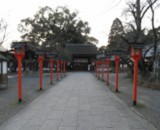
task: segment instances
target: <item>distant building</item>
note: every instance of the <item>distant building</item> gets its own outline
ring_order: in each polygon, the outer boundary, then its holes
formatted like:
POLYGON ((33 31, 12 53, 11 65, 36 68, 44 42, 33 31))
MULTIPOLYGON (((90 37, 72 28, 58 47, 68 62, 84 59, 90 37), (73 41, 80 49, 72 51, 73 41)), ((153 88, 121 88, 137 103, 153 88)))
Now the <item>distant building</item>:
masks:
POLYGON ((71 63, 70 61, 69 66, 70 68, 68 69, 75 70, 81 70, 79 71, 88 70, 93 70, 94 68, 94 62, 92 62, 96 59, 97 51, 97 47, 95 45, 89 44, 66 44, 66 45, 65 49, 71 54, 72 58, 71 63))
MULTIPOLYGON (((150 61, 152 59, 154 52, 154 44, 149 44, 151 45, 146 45, 143 50, 143 56, 145 59, 145 63, 149 65, 148 66, 151 64, 150 61)), ((160 71, 160 43, 158 43, 157 48, 156 59, 153 66, 153 71, 160 71)))
POLYGON ((0 89, 6 87, 7 85, 8 80, 7 75, 7 58, 5 56, 7 51, 1 44, 0 46, 0 89))

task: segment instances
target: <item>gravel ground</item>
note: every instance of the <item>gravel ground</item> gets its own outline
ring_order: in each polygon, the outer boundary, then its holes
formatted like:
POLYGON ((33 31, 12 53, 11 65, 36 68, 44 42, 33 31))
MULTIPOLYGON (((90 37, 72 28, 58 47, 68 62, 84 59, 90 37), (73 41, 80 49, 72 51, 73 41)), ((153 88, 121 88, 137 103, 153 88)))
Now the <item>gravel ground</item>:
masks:
MULTIPOLYGON (((32 102, 36 97, 40 96, 43 92, 52 87, 54 87, 55 84, 58 83, 55 78, 55 73, 54 76, 53 82, 52 86, 50 83, 50 79, 49 74, 44 73, 43 78, 43 90, 41 91, 39 91, 39 78, 38 73, 35 73, 31 75, 23 75, 22 86, 23 90, 22 95, 23 93, 23 99, 22 103, 18 103, 17 94, 17 76, 16 74, 8 76, 8 87, 4 89, 0 89, 0 125, 5 121, 11 117, 15 114, 20 110, 25 107, 28 103, 32 102)), ((64 79, 63 78, 59 80, 59 81, 64 79)))
MULTIPOLYGON (((125 102, 126 102, 128 106, 132 107, 141 115, 154 126, 159 130, 160 130, 160 90, 155 90, 150 88, 146 88, 139 86, 138 85, 137 103, 138 103, 137 107, 133 107, 132 102, 132 95, 133 85, 133 81, 132 79, 128 77, 126 73, 120 73, 119 76, 119 93, 116 93, 115 90, 115 73, 111 73, 110 76, 110 84, 109 88, 120 98, 125 102)), ((106 79, 106 75, 105 74, 104 79, 106 79)))

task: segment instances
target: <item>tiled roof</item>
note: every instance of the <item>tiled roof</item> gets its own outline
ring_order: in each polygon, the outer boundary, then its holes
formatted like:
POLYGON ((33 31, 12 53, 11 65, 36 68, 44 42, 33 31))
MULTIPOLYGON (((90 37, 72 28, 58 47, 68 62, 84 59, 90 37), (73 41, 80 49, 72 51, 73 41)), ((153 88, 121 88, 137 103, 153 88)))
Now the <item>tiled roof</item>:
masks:
MULTIPOLYGON (((149 49, 149 51, 147 52, 146 57, 152 57, 154 52, 154 45, 152 44, 150 45, 146 45, 145 48, 143 49, 143 56, 144 56, 144 54, 148 48, 149 49), (149 49, 150 48, 150 49, 149 49)), ((160 44, 157 45, 157 55, 160 55, 160 44)))
POLYGON ((1 54, 0 55, 0 61, 6 61, 7 60, 6 57, 1 54))
POLYGON ((38 50, 36 49, 40 49, 39 48, 35 46, 32 42, 13 42, 12 47, 13 48, 17 46, 24 46, 26 48, 24 49, 30 50, 36 52, 38 50))
POLYGON ((25 45, 29 51, 30 50, 36 52, 39 48, 35 46, 31 43, 26 43, 25 45))
POLYGON ((95 45, 89 44, 66 44, 66 48, 70 53, 75 54, 97 54, 97 47, 95 45))

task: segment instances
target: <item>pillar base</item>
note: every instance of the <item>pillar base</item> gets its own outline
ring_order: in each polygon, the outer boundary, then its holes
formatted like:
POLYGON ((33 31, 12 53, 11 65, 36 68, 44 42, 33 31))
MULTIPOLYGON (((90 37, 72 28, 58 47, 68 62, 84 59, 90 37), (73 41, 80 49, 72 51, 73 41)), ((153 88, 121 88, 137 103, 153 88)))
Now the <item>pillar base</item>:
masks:
POLYGON ((117 92, 119 92, 117 88, 116 91, 117 92))
POLYGON ((22 99, 18 99, 18 102, 22 102, 22 99))
POLYGON ((109 82, 107 82, 107 85, 109 85, 109 82))
POLYGON ((54 84, 53 83, 51 80, 50 84, 54 84))
POLYGON ((57 80, 58 82, 58 79, 57 80))
POLYGON ((136 106, 137 104, 137 102, 135 101, 133 101, 133 105, 136 106))
POLYGON ((42 91, 42 88, 40 88, 40 91, 42 91))

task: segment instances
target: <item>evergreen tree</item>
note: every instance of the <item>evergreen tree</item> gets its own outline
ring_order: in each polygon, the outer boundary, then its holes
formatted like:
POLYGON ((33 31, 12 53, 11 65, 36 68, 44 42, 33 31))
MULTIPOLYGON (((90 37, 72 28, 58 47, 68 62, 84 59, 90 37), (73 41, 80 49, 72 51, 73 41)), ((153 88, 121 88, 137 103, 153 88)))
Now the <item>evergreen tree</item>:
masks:
POLYGON ((66 43, 87 43, 89 38, 88 35, 90 32, 90 28, 88 22, 80 20, 76 11, 72 12, 66 7, 58 7, 54 10, 51 8, 47 6, 46 7, 40 8, 40 10, 35 14, 33 18, 28 18, 21 20, 21 22, 19 25, 18 29, 23 35, 22 34, 22 39, 25 41, 30 41, 35 43, 42 44, 44 47, 46 43, 48 45, 49 45, 53 47, 54 46, 64 47, 66 43))
POLYGON ((119 49, 125 49, 129 46, 123 41, 124 40, 120 37, 124 35, 124 31, 122 23, 120 20, 121 19, 116 18, 113 22, 113 24, 112 24, 108 40, 109 46, 108 44, 107 49, 116 49, 114 48, 119 49))

